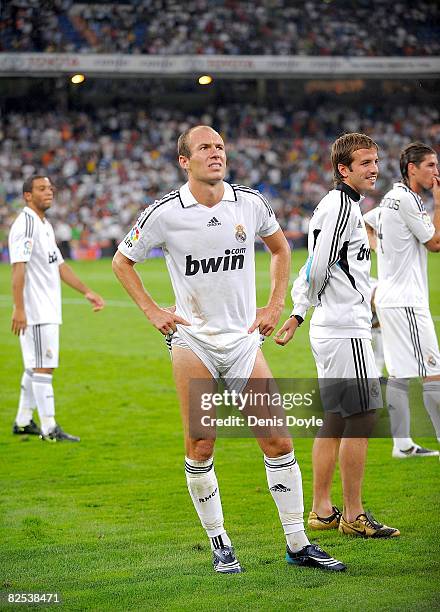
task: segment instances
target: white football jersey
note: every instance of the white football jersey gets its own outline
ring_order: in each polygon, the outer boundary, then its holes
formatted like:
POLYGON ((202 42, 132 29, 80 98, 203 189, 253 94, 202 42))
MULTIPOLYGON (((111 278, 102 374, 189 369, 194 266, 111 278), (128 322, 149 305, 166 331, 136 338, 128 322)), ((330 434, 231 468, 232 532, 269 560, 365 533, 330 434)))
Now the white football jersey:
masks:
POLYGON ((309 307, 315 307, 310 326, 310 337, 315 338, 371 338, 371 325, 370 248, 363 218, 359 206, 362 196, 346 184, 342 183, 328 193, 317 206, 310 221, 308 239, 308 258, 292 288, 293 312, 304 318, 309 307))
POLYGON ((25 207, 14 222, 9 233, 9 252, 11 264, 21 262, 26 262, 24 297, 25 310, 28 325, 47 324, 62 324, 60 276, 59 267, 64 261, 56 243, 53 228, 47 219, 42 220, 31 208, 25 207))
POLYGON ((265 198, 257 191, 243 186, 224 183, 224 197, 216 206, 208 207, 197 202, 187 183, 178 190, 173 191, 146 208, 118 248, 120 252, 133 261, 138 262, 144 261, 153 247, 162 247, 176 298, 176 313, 191 323, 191 327, 178 325, 179 334, 183 339, 187 334, 209 349, 230 351, 240 340, 248 336, 247 330, 256 318, 255 266, 254 247, 255 236, 267 237, 279 229, 273 210, 265 198))
POLYGON ((427 248, 423 245, 433 237, 435 229, 419 195, 412 191, 404 183, 395 183, 392 188, 384 197, 379 206, 365 215, 365 221, 375 229, 377 236, 378 284, 375 297, 376 306, 381 308, 392 307, 429 307, 429 297, 427 271, 427 248))

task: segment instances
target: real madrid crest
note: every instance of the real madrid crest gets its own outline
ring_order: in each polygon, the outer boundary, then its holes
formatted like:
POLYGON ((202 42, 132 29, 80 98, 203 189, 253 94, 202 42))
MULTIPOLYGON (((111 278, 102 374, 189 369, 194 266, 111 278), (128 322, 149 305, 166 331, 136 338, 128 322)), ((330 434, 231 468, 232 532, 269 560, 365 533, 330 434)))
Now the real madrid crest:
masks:
POLYGON ((247 237, 245 231, 245 229, 243 225, 239 224, 235 226, 235 237, 238 242, 243 243, 245 242, 247 237))
POLYGON ((371 383, 371 395, 373 398, 377 398, 378 397, 380 392, 380 388, 378 382, 374 380, 371 383))

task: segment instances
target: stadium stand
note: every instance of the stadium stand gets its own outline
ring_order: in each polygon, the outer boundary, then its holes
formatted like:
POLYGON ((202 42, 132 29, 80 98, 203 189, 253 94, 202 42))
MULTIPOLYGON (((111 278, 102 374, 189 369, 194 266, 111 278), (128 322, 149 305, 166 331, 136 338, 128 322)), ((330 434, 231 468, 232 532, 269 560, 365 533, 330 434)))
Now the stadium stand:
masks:
POLYGON ((253 105, 232 105, 208 108, 199 117, 170 109, 160 109, 149 112, 117 110, 105 107, 94 112, 38 113, 9 113, 0 120, 1 143, 0 148, 0 242, 4 246, 8 229, 21 203, 21 189, 24 178, 34 173, 42 173, 51 176, 57 187, 56 204, 51 212, 59 242, 81 246, 91 257, 101 253, 107 256, 146 203, 177 186, 182 179, 176 166, 175 143, 180 132, 197 121, 211 124, 224 134, 229 148, 229 180, 258 188, 269 197, 288 236, 300 245, 307 230, 307 220, 316 204, 333 183, 328 151, 331 141, 343 131, 357 130, 367 132, 381 147, 380 177, 375 197, 368 197, 365 204, 368 209, 380 198, 397 176, 399 151, 410 140, 421 139, 440 149, 440 115, 437 108, 410 106, 392 108, 365 106, 356 110, 328 103, 313 110, 286 108, 281 111, 253 105))
POLYGON ((387 0, 309 0, 303 3, 293 3, 288 0, 268 0, 258 3, 234 0, 188 0, 183 11, 182 4, 176 0, 127 0, 116 3, 104 2, 82 3, 71 0, 56 0, 46 3, 35 0, 11 0, 3 4, 0 31, 0 51, 171 54, 280 55, 347 56, 417 56, 440 55, 440 39, 438 32, 440 5, 430 0, 415 2, 400 0, 392 4, 387 0))

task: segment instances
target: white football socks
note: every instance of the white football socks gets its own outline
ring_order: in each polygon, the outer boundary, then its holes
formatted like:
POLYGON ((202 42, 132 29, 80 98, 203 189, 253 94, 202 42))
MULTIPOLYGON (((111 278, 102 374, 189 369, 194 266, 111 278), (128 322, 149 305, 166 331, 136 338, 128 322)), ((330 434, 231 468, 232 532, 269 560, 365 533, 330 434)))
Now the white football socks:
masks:
POLYGON ((36 406, 35 400, 32 387, 33 373, 31 369, 26 369, 23 373, 21 381, 21 386, 18 409, 16 419, 17 426, 23 427, 29 424, 32 418, 33 412, 36 406))
POLYGON ((437 440, 440 442, 440 380, 434 380, 432 381, 423 382, 423 397, 425 408, 429 415, 436 433, 437 440))
POLYGON ((391 433, 394 443, 394 448, 403 451, 415 446, 415 442, 411 439, 410 430, 409 390, 409 379, 405 378, 393 378, 389 377, 386 388, 386 398, 389 412, 391 433))
POLYGON ((231 542, 224 528, 224 521, 219 489, 218 484, 213 465, 213 458, 203 461, 198 461, 185 457, 185 472, 189 492, 202 525, 210 539, 211 548, 222 548, 224 545, 231 546, 231 542))
POLYGON ((42 433, 45 435, 52 431, 56 425, 55 416, 55 412, 54 395, 52 383, 52 374, 38 373, 33 373, 32 387, 37 407, 41 425, 42 433))
POLYGON ((268 486, 278 511, 288 546, 292 552, 297 552, 310 543, 304 531, 304 522, 303 517, 304 509, 303 500, 302 479, 300 469, 292 452, 276 458, 271 458, 264 456, 268 486))

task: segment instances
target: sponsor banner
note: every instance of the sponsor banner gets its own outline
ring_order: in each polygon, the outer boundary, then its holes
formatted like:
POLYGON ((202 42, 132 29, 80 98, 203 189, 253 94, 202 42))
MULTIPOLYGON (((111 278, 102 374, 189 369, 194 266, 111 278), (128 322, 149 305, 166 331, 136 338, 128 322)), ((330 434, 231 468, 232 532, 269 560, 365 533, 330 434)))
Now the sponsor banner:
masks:
POLYGON ((54 75, 64 73, 83 72, 87 74, 129 76, 133 75, 158 76, 179 76, 207 73, 217 76, 239 76, 244 75, 280 77, 304 77, 312 75, 331 76, 368 76, 377 77, 410 75, 421 76, 438 75, 440 71, 440 57, 333 57, 275 56, 239 56, 223 55, 169 56, 147 55, 100 54, 26 53, 0 53, 0 75, 36 74, 54 75))
POLYGON ((101 258, 101 250, 99 246, 95 245, 90 245, 86 246, 76 246, 71 248, 71 258, 74 260, 96 260, 101 258))
MULTIPOLYGON (((392 432, 385 400, 385 382, 378 379, 235 379, 221 378, 215 382, 210 379, 191 379, 189 390, 189 434, 194 439, 212 439, 220 437, 256 438, 277 437, 312 438, 317 437, 358 437, 381 438, 402 437, 405 424, 395 419, 392 432)), ((415 382, 413 396, 415 400, 412 406, 412 434, 421 437, 434 436, 434 431, 424 409, 421 386, 415 382)))

